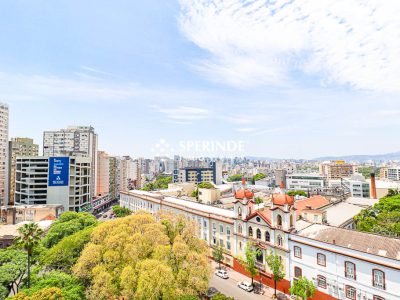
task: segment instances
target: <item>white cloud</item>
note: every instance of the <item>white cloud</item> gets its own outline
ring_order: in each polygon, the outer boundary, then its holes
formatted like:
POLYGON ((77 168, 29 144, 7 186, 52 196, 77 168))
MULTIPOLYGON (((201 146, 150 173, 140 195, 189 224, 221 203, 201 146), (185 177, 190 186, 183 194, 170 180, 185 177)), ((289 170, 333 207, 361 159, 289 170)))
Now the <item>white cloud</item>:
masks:
POLYGON ((369 1, 359 0, 278 0, 274 1, 258 0, 251 1, 231 0, 180 0, 181 7, 180 28, 187 38, 211 54, 210 58, 199 62, 196 67, 213 80, 241 87, 249 87, 267 85, 284 85, 294 80, 291 73, 299 70, 305 74, 319 75, 323 84, 337 83, 351 86, 355 88, 394 92, 400 92, 400 0, 373 0, 369 1))
POLYGON ((247 127, 243 127, 241 128, 236 128, 235 130, 238 132, 245 133, 254 132, 258 130, 257 128, 247 127))
POLYGON ((187 106, 168 107, 168 108, 156 106, 153 107, 159 112, 165 114, 167 118, 176 122, 182 123, 182 121, 186 121, 199 120, 207 118, 210 114, 210 111, 204 108, 187 106))

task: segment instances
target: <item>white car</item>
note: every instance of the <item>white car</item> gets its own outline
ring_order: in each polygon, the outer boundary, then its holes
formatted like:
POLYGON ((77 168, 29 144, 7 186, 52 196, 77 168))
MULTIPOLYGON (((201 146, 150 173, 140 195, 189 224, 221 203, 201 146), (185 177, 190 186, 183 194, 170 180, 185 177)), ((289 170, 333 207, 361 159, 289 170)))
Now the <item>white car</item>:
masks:
POLYGON ((227 271, 220 269, 216 271, 215 274, 215 275, 220 277, 224 279, 228 279, 229 277, 227 271))
POLYGON ((253 286, 251 285, 252 284, 246 281, 243 281, 238 283, 238 287, 248 292, 254 291, 253 290, 253 286))

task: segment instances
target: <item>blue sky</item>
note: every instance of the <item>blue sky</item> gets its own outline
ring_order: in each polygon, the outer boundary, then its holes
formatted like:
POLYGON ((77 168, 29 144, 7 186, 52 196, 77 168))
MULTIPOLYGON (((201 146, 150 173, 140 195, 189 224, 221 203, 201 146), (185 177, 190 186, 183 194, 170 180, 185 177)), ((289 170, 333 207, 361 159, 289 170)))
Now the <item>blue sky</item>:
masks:
MULTIPOLYGON (((398 1, 315 1, 299 0, 285 1, 195 0, 97 1, 2 0, 0 6, 0 101, 10 104, 10 136, 29 136, 41 145, 43 131, 62 128, 71 125, 93 125, 99 135, 99 148, 116 155, 153 156, 155 144, 164 139, 175 150, 181 141, 242 141, 245 146, 241 154, 284 158, 295 157, 309 158, 327 155, 382 153, 400 150, 398 131, 400 124, 400 7, 398 1)), ((237 153, 216 153, 229 156, 237 153)), ((191 156, 206 154, 193 152, 191 156)))

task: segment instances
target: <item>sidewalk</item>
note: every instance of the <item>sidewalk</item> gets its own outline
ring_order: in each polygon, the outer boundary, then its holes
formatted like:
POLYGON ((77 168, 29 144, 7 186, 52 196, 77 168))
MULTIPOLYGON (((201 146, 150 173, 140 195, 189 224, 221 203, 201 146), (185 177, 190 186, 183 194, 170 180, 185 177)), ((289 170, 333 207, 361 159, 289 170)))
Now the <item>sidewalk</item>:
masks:
MULTIPOLYGON (((227 270, 230 278, 237 282, 243 281, 247 281, 251 283, 251 278, 244 275, 240 273, 235 271, 231 268, 225 265, 221 264, 221 268, 227 270)), ((272 297, 274 294, 274 288, 268 286, 264 284, 263 285, 263 291, 260 295, 265 296, 266 299, 273 299, 272 297)), ((214 261, 210 260, 214 271, 218 268, 218 264, 214 261)), ((277 290, 277 295, 282 294, 283 294, 281 291, 277 290)), ((258 284, 261 282, 254 280, 254 284, 258 284)), ((291 299, 290 295, 286 295, 287 299, 291 299)))

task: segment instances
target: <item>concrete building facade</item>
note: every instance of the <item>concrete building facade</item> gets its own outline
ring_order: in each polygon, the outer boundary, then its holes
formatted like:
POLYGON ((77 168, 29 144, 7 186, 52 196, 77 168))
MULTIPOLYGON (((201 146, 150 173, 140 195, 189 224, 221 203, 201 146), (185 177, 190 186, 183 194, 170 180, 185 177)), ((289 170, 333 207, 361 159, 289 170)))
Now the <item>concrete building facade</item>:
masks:
POLYGON ((90 184, 91 186, 91 197, 94 197, 96 192, 97 178, 96 174, 97 160, 97 150, 98 138, 92 126, 71 126, 66 129, 62 129, 54 131, 45 131, 43 135, 43 155, 48 157, 53 156, 79 156, 91 158, 91 174, 93 174, 90 184))
POLYGON ((9 131, 9 106, 0 102, 0 205, 8 204, 8 143, 9 135, 8 137, 9 131))
POLYGON ((17 156, 39 156, 39 145, 34 143, 33 139, 29 138, 23 138, 17 137, 10 140, 9 145, 9 174, 8 178, 9 184, 9 204, 14 204, 15 183, 16 169, 16 160, 17 156))
POLYGON ((62 205, 65 211, 83 211, 90 210, 91 204, 91 194, 90 190, 91 186, 91 163, 92 159, 87 157, 50 157, 32 156, 30 157, 17 157, 16 162, 16 175, 15 204, 19 205, 58 204, 62 205), (58 174, 58 171, 61 166, 63 168, 62 173, 58 174), (62 165, 57 168, 57 164, 62 165))

